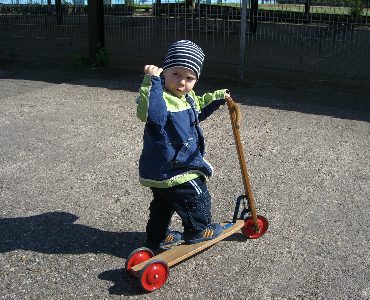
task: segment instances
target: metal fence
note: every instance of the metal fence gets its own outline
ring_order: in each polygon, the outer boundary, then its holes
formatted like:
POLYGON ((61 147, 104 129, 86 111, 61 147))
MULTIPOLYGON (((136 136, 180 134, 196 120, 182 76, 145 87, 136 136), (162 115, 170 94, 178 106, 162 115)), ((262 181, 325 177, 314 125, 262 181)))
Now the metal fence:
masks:
MULTIPOLYGON (((150 3, 146 0, 118 2, 104 2, 105 47, 110 55, 112 63, 123 66, 128 65, 141 67, 143 62, 160 64, 169 44, 178 39, 191 39, 205 49, 207 65, 220 70, 227 69, 234 73, 239 71, 243 61, 243 70, 250 74, 257 70, 266 72, 270 70, 292 71, 370 80, 370 3, 363 0, 336 0, 329 3, 304 0, 270 0, 246 0, 246 18, 242 18, 241 2, 231 3, 232 0, 221 0, 202 2, 174 2, 150 3), (241 41, 245 36, 245 47, 241 49, 241 41), (244 23, 246 31, 242 31, 244 23)), ((0 4, 0 56, 11 59, 17 59, 73 61, 82 60, 89 54, 87 4, 81 0, 70 3, 65 1, 58 5, 53 1, 21 3, 17 0, 0 0, 9 2, 0 4)))

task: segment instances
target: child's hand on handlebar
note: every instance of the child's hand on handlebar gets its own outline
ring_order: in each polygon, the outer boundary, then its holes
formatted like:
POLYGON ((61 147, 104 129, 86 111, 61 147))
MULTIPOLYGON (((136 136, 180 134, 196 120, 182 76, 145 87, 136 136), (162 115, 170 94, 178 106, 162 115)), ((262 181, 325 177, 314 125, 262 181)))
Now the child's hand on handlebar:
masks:
POLYGON ((232 100, 231 98, 231 94, 229 90, 226 90, 225 93, 224 97, 225 99, 226 104, 227 103, 232 100))

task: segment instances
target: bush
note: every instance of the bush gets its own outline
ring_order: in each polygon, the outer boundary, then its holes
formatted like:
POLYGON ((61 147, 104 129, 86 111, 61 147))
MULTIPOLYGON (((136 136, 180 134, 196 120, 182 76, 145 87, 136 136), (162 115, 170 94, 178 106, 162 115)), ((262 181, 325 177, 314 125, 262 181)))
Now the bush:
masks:
POLYGON ((95 58, 96 56, 96 61, 98 65, 98 66, 102 67, 108 65, 110 56, 108 52, 105 48, 102 48, 96 53, 95 58))
POLYGON ((359 17, 362 15, 364 7, 365 7, 365 1, 363 0, 348 0, 348 5, 350 8, 349 12, 352 17, 359 17))

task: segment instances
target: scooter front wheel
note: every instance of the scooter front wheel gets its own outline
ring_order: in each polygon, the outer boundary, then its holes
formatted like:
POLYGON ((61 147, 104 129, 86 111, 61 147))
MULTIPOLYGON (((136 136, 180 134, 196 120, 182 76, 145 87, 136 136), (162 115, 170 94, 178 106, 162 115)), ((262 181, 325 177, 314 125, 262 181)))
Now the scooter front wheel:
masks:
POLYGON ((146 266, 141 270, 139 277, 139 283, 142 289, 148 292, 152 292, 162 287, 166 283, 169 273, 169 268, 166 262, 161 260, 153 260, 155 261, 148 262, 146 266))
POLYGON ((244 222, 245 222, 244 225, 241 230, 244 235, 249 239, 256 239, 260 237, 265 234, 268 228, 269 224, 267 218, 264 217, 260 215, 257 215, 257 223, 259 227, 259 231, 256 231, 252 217, 247 217, 244 222))
POLYGON ((131 270, 131 268, 153 257, 154 255, 152 251, 148 248, 143 247, 138 249, 137 249, 132 252, 127 259, 125 264, 125 268, 128 273, 130 276, 134 276, 134 275, 131 270))

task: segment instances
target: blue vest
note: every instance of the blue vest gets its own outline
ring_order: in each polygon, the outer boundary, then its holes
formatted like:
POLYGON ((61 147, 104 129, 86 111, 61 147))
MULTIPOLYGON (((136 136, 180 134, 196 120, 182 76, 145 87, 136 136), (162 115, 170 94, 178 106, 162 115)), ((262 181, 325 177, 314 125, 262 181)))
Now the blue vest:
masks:
POLYGON ((206 118, 221 105, 225 103, 224 98, 224 90, 217 91, 213 93, 206 94, 206 98, 196 96, 194 92, 189 93, 180 99, 164 91, 159 77, 151 76, 149 84, 148 78, 144 79, 141 89, 141 95, 138 101, 138 116, 145 124, 142 153, 139 162, 139 173, 141 183, 147 186, 157 186, 168 187, 182 182, 180 178, 188 174, 196 174, 208 177, 212 176, 212 166, 204 159, 205 147, 204 137, 199 123, 206 118), (215 98, 222 96, 221 100, 215 98), (142 116, 139 115, 140 108, 142 116))

